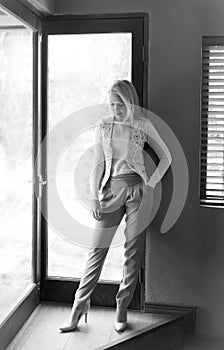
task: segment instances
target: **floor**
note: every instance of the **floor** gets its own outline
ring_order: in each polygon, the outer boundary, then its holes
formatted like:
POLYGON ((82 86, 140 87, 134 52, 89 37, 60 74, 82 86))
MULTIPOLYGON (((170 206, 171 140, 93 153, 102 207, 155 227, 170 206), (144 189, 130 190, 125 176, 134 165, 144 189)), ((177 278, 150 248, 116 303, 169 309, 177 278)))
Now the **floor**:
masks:
POLYGON ((88 316, 88 322, 84 323, 84 316, 80 321, 78 328, 72 332, 67 333, 63 333, 57 328, 68 320, 71 308, 68 304, 45 303, 41 303, 34 311, 13 340, 7 348, 7 350, 35 350, 39 349, 50 350, 96 350, 97 348, 116 340, 125 335, 126 336, 145 327, 158 325, 167 322, 168 316, 155 314, 143 313, 138 311, 128 310, 128 326, 124 333, 118 334, 113 327, 115 312, 115 308, 91 306, 88 316))

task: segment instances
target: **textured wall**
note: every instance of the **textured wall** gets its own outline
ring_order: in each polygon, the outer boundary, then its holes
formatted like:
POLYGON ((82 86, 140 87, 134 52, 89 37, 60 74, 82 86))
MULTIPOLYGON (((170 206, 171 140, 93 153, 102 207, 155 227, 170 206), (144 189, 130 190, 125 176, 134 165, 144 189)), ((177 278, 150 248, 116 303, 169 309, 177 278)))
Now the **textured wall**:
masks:
MULTIPOLYGON (((119 12, 147 12, 151 14, 150 29, 151 33, 150 44, 150 77, 149 81, 150 101, 150 109, 159 115, 170 126, 181 143, 187 159, 189 169, 190 183, 188 197, 183 211, 179 219, 169 232, 163 235, 158 230, 165 212, 169 197, 167 187, 164 193, 162 206, 152 226, 152 231, 148 239, 147 260, 147 301, 163 303, 173 303, 198 306, 197 321, 197 333, 217 336, 222 336, 224 331, 223 315, 224 311, 224 272, 224 238, 223 221, 224 213, 222 209, 206 208, 200 207, 198 195, 199 187, 199 163, 200 97, 201 41, 202 35, 224 35, 224 2, 220 0, 167 0, 100 0, 90 1, 56 0, 56 12, 67 14, 114 13, 119 12)), ((164 186, 170 187, 172 176, 165 176, 164 186)))

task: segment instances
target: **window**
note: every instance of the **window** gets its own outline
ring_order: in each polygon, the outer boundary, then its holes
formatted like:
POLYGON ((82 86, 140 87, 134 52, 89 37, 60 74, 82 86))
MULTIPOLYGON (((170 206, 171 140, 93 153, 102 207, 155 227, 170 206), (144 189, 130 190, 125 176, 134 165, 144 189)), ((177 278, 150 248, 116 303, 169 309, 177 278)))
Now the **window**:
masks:
POLYGON ((224 37, 203 37, 202 46, 202 76, 201 99, 201 151, 200 164, 201 168, 200 179, 200 204, 220 207, 224 207, 224 37))
POLYGON ((5 349, 40 301, 39 283, 39 256, 40 240, 39 219, 40 215, 34 190, 34 184, 36 184, 36 171, 34 166, 40 140, 39 97, 40 93, 38 80, 40 61, 39 49, 40 45, 38 30, 40 30, 40 24, 37 17, 27 10, 23 11, 22 5, 18 2, 7 2, 0 9, 0 95, 1 102, 0 112, 0 253, 0 348, 5 349))
POLYGON ((25 28, 21 29, 16 29, 12 28, 0 30, 0 45, 1 49, 0 60, 1 67, 5 67, 0 72, 1 97, 0 118, 1 123, 0 128, 0 162, 1 166, 0 179, 0 236, 1 240, 0 251, 0 320, 4 318, 15 301, 32 282, 31 264, 32 254, 32 184, 30 180, 32 179, 32 154, 33 148, 32 131, 33 127, 32 122, 32 49, 32 31, 25 28))
MULTIPOLYGON (((73 115, 74 120, 77 119, 76 111, 85 107, 99 103, 103 103, 108 90, 116 78, 131 80, 132 60, 132 33, 97 33, 48 35, 48 100, 49 110, 48 114, 50 130, 69 115, 73 115)), ((74 196, 74 181, 79 183, 82 188, 82 201, 88 204, 90 171, 92 167, 94 135, 94 127, 81 131, 64 150, 61 154, 58 166, 57 187, 65 209, 82 225, 94 226, 94 221, 91 217, 87 208, 81 204, 79 196, 74 196), (74 179, 74 170, 78 165, 78 174, 75 175, 76 181, 74 179), (81 161, 82 157, 87 154, 88 156, 81 161)), ((76 244, 55 233, 49 224, 48 229, 48 276, 81 277, 88 251, 85 235, 78 235, 76 244)), ((105 280, 118 281, 122 278, 123 246, 120 245, 109 250, 100 278, 105 280)), ((93 121, 93 117, 84 116, 89 119, 90 126, 93 121)), ((52 143, 52 154, 56 146, 52 143)), ((123 219, 122 230, 125 227, 123 219)), ((74 128, 73 134, 77 133, 74 128)))

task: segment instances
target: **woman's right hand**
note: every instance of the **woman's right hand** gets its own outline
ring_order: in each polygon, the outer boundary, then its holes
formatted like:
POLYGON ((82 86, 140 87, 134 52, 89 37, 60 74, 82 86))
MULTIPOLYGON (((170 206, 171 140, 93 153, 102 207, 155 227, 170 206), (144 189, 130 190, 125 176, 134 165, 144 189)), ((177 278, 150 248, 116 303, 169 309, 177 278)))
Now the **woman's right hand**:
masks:
POLYGON ((91 200, 91 212, 93 216, 96 220, 101 220, 102 216, 101 207, 100 203, 98 199, 93 199, 95 200, 91 200))

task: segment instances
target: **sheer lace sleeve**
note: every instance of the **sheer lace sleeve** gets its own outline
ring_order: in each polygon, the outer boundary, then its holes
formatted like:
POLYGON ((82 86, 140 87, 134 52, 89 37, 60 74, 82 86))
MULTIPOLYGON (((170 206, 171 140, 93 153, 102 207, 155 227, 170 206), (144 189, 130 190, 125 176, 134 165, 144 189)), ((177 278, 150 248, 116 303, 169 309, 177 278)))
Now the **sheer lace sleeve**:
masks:
POLYGON ((165 143, 160 136, 156 129, 152 124, 151 122, 148 122, 148 133, 147 142, 157 155, 159 159, 159 163, 157 167, 153 173, 148 181, 148 185, 154 188, 156 185, 162 178, 166 172, 170 165, 172 161, 172 158, 170 152, 167 147, 165 143))
POLYGON ((98 124, 95 129, 94 142, 94 150, 93 167, 90 176, 90 199, 93 200, 98 200, 98 193, 104 172, 105 167, 104 150, 103 152, 102 138, 101 134, 100 125, 98 124))

